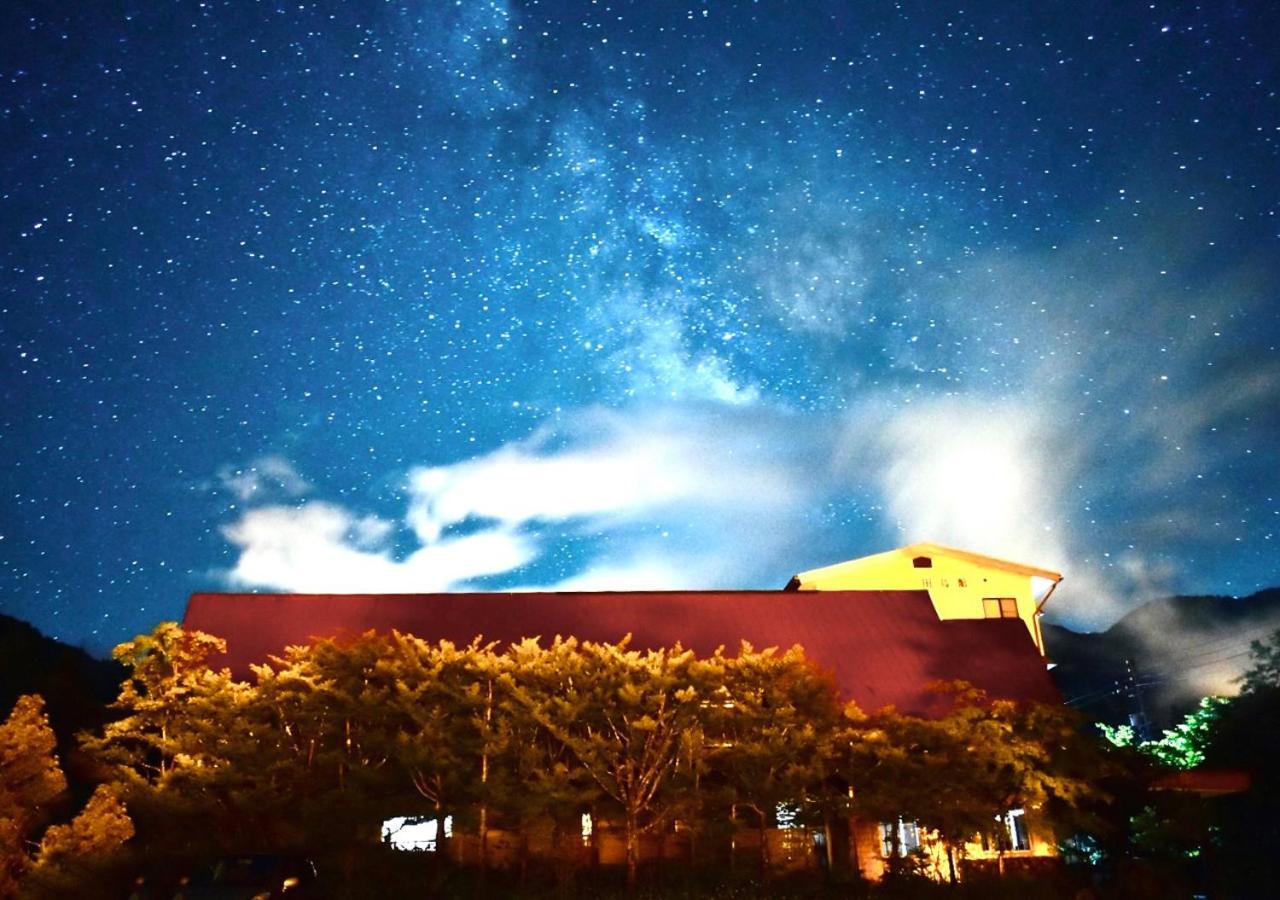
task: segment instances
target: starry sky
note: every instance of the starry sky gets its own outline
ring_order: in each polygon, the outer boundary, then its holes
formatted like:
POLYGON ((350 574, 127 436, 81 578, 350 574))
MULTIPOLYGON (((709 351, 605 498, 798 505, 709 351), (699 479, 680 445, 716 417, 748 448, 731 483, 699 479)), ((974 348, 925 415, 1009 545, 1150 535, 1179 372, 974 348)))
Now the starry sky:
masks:
POLYGON ((1068 576, 1050 612, 1073 627, 1101 627, 1141 600, 1170 591, 1244 594, 1280 581, 1280 76, 1275 3, 939 2, 499 2, 15 2, 0 12, 0 608, 96 651, 181 613, 191 590, 406 591, 525 588, 781 587, 795 571, 926 539, 1059 568, 1068 576))

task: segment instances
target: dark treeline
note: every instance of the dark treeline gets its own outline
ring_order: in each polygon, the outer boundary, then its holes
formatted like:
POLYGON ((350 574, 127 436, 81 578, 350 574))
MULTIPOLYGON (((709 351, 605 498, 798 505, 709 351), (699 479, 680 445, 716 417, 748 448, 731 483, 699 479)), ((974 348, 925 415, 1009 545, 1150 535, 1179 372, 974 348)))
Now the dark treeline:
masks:
MULTIPOLYGON (((801 649, 757 651, 748 646, 702 659, 681 648, 650 651, 570 640, 458 647, 395 633, 293 647, 242 682, 209 664, 224 647, 217 638, 167 624, 116 649, 129 672, 115 705, 116 719, 81 741, 104 787, 48 847, 28 845, 60 788, 40 748, 25 754, 17 745, 40 733, 40 713, 29 697, 4 727, 26 729, 9 744, 0 731, 0 769, 12 766, 3 753, 46 776, 22 806, 30 813, 3 836, 6 878, 31 894, 90 893, 116 876, 146 870, 163 880, 218 856, 250 852, 303 854, 319 863, 328 890, 338 894, 381 893, 393 867, 428 896, 464 868, 482 888, 493 865, 490 837, 496 830, 519 836, 518 863, 501 874, 506 884, 570 883, 592 864, 583 850, 583 814, 624 842, 626 881, 642 875, 644 841, 677 828, 684 841, 681 869, 725 878, 733 870, 732 841, 745 827, 759 831, 757 866, 737 877, 768 878, 770 842, 764 838, 782 804, 799 825, 832 835, 853 816, 865 822, 913 821, 944 851, 949 878, 963 872, 966 844, 985 836, 997 846, 1005 837, 995 818, 1013 807, 1034 810, 1038 823, 1094 861, 1135 856, 1135 817, 1151 809, 1157 831, 1164 815, 1145 787, 1153 766, 1140 752, 1099 741, 1067 708, 994 700, 962 684, 940 685, 950 711, 928 720, 886 709, 869 714, 840 699, 829 677, 807 662, 801 649), (400 816, 450 817, 453 829, 432 854, 390 854, 380 840, 382 822, 400 816)), ((829 871, 857 882, 858 858, 827 840, 829 871)), ((20 803, 7 785, 0 801, 20 803)))

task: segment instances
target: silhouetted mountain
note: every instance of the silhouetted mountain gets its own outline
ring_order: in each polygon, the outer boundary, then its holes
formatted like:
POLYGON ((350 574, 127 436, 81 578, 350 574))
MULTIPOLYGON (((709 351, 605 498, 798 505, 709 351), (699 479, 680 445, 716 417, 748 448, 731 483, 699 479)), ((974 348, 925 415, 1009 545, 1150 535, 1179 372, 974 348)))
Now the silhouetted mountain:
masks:
POLYGON ((46 636, 24 621, 0 614, 0 718, 6 717, 20 695, 36 693, 44 697, 51 724, 58 737, 60 754, 66 761, 77 731, 98 726, 108 718, 107 705, 116 697, 125 674, 125 668, 113 661, 95 658, 79 648, 64 644, 46 636))
POLYGON ((1156 734, 1176 721, 1204 695, 1236 693, 1234 678, 1250 665, 1249 648, 1252 641, 1266 639, 1280 627, 1280 589, 1272 588, 1244 598, 1217 596, 1179 596, 1148 602, 1125 615, 1104 632, 1082 633, 1048 623, 1043 627, 1048 654, 1057 664, 1052 672, 1068 703, 1097 720, 1117 725, 1145 712, 1156 734))

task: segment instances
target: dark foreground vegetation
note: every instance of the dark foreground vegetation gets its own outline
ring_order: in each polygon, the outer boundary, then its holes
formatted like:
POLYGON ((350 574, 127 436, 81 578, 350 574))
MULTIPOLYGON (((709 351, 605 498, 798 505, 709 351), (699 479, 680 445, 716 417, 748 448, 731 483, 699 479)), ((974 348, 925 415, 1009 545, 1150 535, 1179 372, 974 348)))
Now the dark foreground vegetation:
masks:
POLYGON ((1280 858, 1275 761, 1280 755, 1280 639, 1258 646, 1239 699, 1210 703, 1161 741, 1140 742, 1120 728, 1099 736, 1065 708, 993 700, 962 684, 940 685, 940 715, 927 719, 847 705, 798 648, 697 657, 685 650, 635 651, 625 645, 530 641, 505 649, 432 643, 397 634, 292 648, 242 682, 211 666, 221 641, 167 624, 116 649, 127 675, 106 725, 82 734, 73 755, 82 790, 70 792, 40 696, 21 696, 0 729, 0 897, 166 897, 216 860, 249 853, 313 862, 319 878, 298 890, 336 897, 486 896, 847 897, 1269 896, 1280 858), (846 837, 851 817, 867 822, 913 821, 943 854, 942 884, 921 877, 916 854, 893 855, 885 881, 871 886, 846 837), (984 834, 997 850, 1005 838, 994 819, 1012 808, 1027 808, 1061 845, 1062 860, 1033 873, 966 859, 966 846, 984 834), (1252 777, 1251 789, 1216 797, 1158 789, 1161 776, 1193 766, 1235 769, 1252 777), (779 824, 780 809, 792 823, 826 837, 810 871, 785 873, 764 834, 779 824), (453 824, 428 853, 397 852, 380 839, 384 820, 415 815, 453 824), (607 832, 621 849, 617 865, 602 864, 600 841, 607 832), (678 853, 652 852, 656 840, 678 846, 678 853))

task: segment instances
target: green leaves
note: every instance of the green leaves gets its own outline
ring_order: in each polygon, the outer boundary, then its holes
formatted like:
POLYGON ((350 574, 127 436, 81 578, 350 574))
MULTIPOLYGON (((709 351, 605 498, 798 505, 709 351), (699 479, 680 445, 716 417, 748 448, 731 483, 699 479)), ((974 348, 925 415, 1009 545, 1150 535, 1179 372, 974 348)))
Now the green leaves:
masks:
POLYGON ((1131 726, 1110 726, 1099 722, 1098 727, 1108 742, 1117 747, 1131 747, 1161 764, 1172 768, 1186 770, 1195 768, 1205 761, 1206 753, 1214 738, 1215 727, 1233 701, 1229 698, 1210 696, 1201 699, 1195 709, 1173 728, 1165 731, 1160 739, 1138 742, 1131 726))

